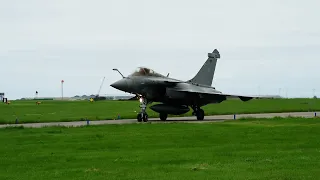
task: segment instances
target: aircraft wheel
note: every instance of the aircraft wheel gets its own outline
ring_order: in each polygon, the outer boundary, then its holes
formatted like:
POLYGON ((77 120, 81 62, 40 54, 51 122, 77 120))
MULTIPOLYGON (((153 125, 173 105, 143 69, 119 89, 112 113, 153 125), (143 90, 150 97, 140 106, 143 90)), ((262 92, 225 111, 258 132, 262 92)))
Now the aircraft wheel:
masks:
POLYGON ((163 122, 164 121, 166 120, 168 115, 166 114, 160 114, 160 118, 163 122))
POLYGON ((148 122, 148 114, 145 113, 145 115, 144 113, 142 118, 144 122, 148 122))
POLYGON ((200 109, 196 112, 197 120, 204 120, 204 111, 201 109, 200 109))
POLYGON ((140 112, 137 116, 137 120, 138 122, 142 122, 142 116, 140 112))

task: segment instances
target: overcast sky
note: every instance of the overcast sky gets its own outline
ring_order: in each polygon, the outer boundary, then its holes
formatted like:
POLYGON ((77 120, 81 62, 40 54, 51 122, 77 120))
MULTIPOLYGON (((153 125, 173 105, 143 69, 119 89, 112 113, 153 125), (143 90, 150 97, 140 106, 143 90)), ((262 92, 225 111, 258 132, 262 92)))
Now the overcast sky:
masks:
POLYGON ((320 95, 319 71, 320 43, 320 24, 318 24, 320 1, 314 0, 303 1, 293 0, 244 0, 240 1, 232 0, 199 0, 195 1, 183 0, 161 0, 156 1, 148 0, 93 0, 89 1, 79 0, 0 0, 0 43, 1 81, 0 90, 6 93, 8 98, 12 99, 24 97, 33 97, 36 90, 39 91, 39 96, 61 96, 60 80, 65 80, 64 87, 64 96, 70 96, 97 93, 102 79, 106 77, 101 94, 124 94, 109 85, 122 77, 111 68, 119 68, 124 75, 128 75, 139 66, 147 66, 162 74, 170 73, 171 77, 187 80, 195 75, 207 58, 207 53, 216 48, 220 51, 221 57, 218 62, 213 84, 217 89, 227 93, 251 95, 249 94, 279 94, 279 87, 282 96, 286 96, 286 88, 288 97, 313 96, 313 87, 317 95, 320 95))

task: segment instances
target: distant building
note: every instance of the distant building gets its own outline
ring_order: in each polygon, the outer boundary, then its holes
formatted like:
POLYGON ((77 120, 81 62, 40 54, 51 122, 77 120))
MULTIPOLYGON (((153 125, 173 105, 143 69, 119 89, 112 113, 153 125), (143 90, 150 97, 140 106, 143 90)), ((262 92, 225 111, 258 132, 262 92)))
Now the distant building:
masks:
MULTIPOLYGON (((71 97, 63 97, 63 100, 75 101, 80 100, 85 100, 90 101, 91 98, 95 99, 94 98, 97 96, 92 94, 90 95, 78 95, 71 97)), ((109 95, 105 95, 105 100, 126 100, 131 98, 135 96, 129 95, 115 96, 109 95)), ((20 99, 17 100, 62 100, 62 98, 60 97, 36 97, 38 98, 30 97, 24 97, 20 99)))
POLYGON ((283 98, 281 96, 277 95, 263 95, 263 97, 273 99, 278 99, 283 98))

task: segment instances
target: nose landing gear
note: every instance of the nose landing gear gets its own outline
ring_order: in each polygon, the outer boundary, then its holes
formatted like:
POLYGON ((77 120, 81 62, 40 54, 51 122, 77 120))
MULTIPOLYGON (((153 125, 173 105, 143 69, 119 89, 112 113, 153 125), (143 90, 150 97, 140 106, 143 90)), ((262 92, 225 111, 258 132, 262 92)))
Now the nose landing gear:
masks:
POLYGON ((140 106, 141 110, 139 114, 137 116, 137 121, 139 122, 143 122, 141 121, 145 122, 148 122, 148 114, 146 113, 147 101, 147 100, 141 97, 139 100, 140 102, 140 106))

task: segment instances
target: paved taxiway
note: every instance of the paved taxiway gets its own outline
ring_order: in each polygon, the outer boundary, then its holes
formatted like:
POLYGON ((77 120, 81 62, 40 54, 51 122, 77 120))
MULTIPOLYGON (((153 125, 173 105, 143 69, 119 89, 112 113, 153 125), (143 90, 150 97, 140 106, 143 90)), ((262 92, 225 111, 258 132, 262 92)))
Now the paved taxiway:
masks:
MULTIPOLYGON (((150 118, 148 123, 171 123, 175 122, 192 123, 200 123, 219 122, 227 120, 232 120, 234 119, 234 115, 216 115, 214 116, 206 116, 204 120, 200 121, 196 120, 196 117, 192 116, 193 117, 168 117, 167 121, 160 121, 159 118, 150 118)), ((49 126, 62 126, 71 127, 82 126, 87 125, 87 121, 75 121, 71 122, 59 122, 37 123, 14 124, 8 124, 0 125, 0 128, 10 127, 17 126, 22 126, 26 127, 39 128, 49 126)), ((288 113, 273 113, 251 114, 242 114, 236 115, 236 119, 244 117, 265 118, 270 118, 278 116, 279 117, 286 117, 290 116, 297 117, 305 117, 309 118, 314 117, 319 113, 315 114, 315 112, 292 112, 288 113)), ((138 123, 136 119, 122 119, 118 120, 109 120, 89 121, 90 126, 91 125, 114 124, 125 124, 142 123, 144 122, 139 122, 138 123)), ((320 117, 320 112, 319 115, 320 117)))

